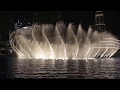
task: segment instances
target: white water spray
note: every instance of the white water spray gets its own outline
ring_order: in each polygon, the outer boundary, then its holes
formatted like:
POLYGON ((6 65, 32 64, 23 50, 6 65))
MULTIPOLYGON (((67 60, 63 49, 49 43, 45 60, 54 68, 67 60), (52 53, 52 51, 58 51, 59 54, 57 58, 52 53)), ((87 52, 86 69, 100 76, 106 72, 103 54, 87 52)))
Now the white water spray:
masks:
POLYGON ((68 26, 68 27, 63 23, 60 22, 55 25, 55 26, 52 24, 48 24, 34 25, 30 26, 27 28, 21 28, 11 33, 10 37, 9 38, 10 44, 12 48, 17 54, 19 58, 24 59, 65 59, 86 59, 105 58, 111 57, 118 51, 119 47, 119 40, 114 36, 110 33, 103 32, 93 31, 91 27, 89 28, 87 34, 82 28, 80 24, 78 27, 78 29, 76 29, 74 25, 70 23, 68 26), (77 31, 77 34, 75 34, 75 31, 77 31))

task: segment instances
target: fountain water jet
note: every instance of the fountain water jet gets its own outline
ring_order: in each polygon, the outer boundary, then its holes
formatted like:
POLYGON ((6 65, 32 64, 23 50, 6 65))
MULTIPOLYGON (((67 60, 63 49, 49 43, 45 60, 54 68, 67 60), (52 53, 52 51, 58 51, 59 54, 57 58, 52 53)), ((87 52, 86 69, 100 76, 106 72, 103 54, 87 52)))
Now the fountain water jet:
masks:
POLYGON ((68 27, 63 23, 62 22, 58 22, 55 26, 52 24, 43 24, 37 25, 37 24, 30 26, 27 28, 21 28, 11 33, 11 34, 9 37, 10 44, 12 48, 17 54, 19 58, 24 59, 86 59, 105 58, 111 57, 118 51, 119 47, 119 40, 114 36, 110 33, 103 32, 93 31, 91 27, 89 27, 87 34, 82 28, 80 24, 78 27, 78 29, 76 29, 74 25, 71 23, 69 23, 68 27), (77 30, 77 34, 74 33, 75 30, 77 30))

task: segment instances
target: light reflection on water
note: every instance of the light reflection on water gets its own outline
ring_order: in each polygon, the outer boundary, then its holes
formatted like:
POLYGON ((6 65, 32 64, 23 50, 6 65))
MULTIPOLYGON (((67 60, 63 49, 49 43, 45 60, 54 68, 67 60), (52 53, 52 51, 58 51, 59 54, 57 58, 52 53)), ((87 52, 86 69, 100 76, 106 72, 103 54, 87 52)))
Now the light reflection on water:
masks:
POLYGON ((0 61, 0 78, 24 78, 28 79, 30 78, 34 79, 49 78, 47 79, 55 78, 76 79, 116 79, 120 78, 120 58, 112 58, 104 60, 43 60, 35 59, 37 60, 29 59, 24 59, 6 58, 1 58, 0 61))

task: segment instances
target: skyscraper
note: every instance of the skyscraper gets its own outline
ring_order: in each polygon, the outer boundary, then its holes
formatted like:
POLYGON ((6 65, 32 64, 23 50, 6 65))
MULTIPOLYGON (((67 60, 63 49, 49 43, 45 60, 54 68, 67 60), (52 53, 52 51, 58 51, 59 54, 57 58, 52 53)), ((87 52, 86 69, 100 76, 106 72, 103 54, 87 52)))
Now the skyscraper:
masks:
POLYGON ((96 11, 95 16, 95 30, 99 31, 100 32, 104 32, 106 30, 106 26, 105 22, 104 13, 103 11, 96 11))

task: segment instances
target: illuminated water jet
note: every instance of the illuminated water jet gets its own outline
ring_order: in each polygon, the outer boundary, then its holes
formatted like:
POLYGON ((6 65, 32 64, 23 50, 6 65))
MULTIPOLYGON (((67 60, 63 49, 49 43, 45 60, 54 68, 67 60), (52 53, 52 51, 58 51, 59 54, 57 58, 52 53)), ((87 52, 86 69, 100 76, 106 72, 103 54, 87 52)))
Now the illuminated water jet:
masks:
POLYGON ((62 22, 58 22, 55 26, 52 24, 48 24, 34 25, 30 26, 27 28, 21 28, 11 33, 10 37, 9 38, 10 44, 13 50, 17 53, 18 57, 18 58, 25 59, 67 59, 88 59, 103 58, 107 58, 111 57, 118 51, 119 47, 119 40, 114 36, 110 33, 103 32, 93 31, 91 27, 90 26, 87 33, 82 29, 81 25, 79 25, 77 30, 75 27, 76 26, 71 23, 69 23, 68 27, 63 23, 62 22), (77 34, 75 34, 75 31, 77 31, 77 34))

